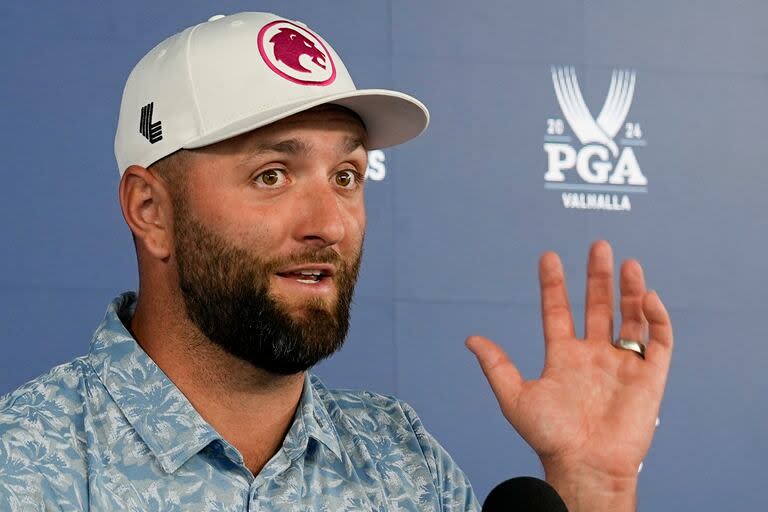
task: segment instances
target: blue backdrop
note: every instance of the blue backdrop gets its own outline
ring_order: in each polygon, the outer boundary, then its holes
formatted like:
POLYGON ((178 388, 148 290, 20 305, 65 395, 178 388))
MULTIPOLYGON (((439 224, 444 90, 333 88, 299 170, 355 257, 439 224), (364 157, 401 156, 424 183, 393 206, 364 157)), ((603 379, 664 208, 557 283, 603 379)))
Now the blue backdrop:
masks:
POLYGON ((618 258, 635 257, 643 261, 650 286, 660 291, 674 319, 677 344, 660 425, 640 480, 641 509, 719 511, 728 506, 760 511, 768 506, 764 490, 768 383, 765 308, 768 285, 764 171, 768 91, 768 4, 762 0, 716 1, 549 0, 537 2, 486 1, 479 8, 457 1, 390 1, 66 2, 52 1, 6 3, 0 18, 2 175, 0 202, 3 242, 0 248, 0 394, 83 352, 111 297, 137 284, 133 247, 116 202, 118 177, 112 146, 122 87, 132 65, 164 37, 218 13, 263 9, 305 21, 334 45, 361 87, 389 87, 413 93, 430 107, 433 123, 424 137, 383 153, 367 188, 369 225, 363 271, 354 306, 352 331, 344 350, 317 370, 330 385, 394 393, 414 405, 424 422, 467 472, 482 500, 496 482, 517 474, 540 474, 537 458, 504 420, 463 338, 481 332, 502 343, 527 377, 538 376, 543 359, 536 276, 537 256, 546 249, 558 250, 566 263, 573 306, 583 307, 585 255, 591 240, 604 237, 613 243, 618 258), (597 124, 607 138, 601 143, 583 136, 589 123, 597 124), (604 102, 614 106, 613 129, 600 113, 604 102), (563 80, 559 102, 552 72, 563 80), (617 77, 615 95, 608 92, 615 71, 617 77))

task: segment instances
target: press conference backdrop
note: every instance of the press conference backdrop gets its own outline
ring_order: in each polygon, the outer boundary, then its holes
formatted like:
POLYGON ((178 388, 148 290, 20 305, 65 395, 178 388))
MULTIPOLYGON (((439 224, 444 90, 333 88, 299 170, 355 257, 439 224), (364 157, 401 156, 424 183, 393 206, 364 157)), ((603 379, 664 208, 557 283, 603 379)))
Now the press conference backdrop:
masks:
POLYGON ((411 92, 429 105, 433 121, 426 135, 401 147, 372 154, 367 192, 369 223, 362 275, 355 300, 351 332, 344 350, 316 370, 330 385, 393 393, 413 404, 425 423, 469 475, 481 500, 497 482, 515 475, 541 473, 536 457, 504 420, 471 354, 462 345, 467 334, 481 333, 501 342, 528 378, 538 375, 543 359, 536 272, 537 256, 546 249, 558 250, 564 260, 578 325, 581 330, 586 253, 591 239, 610 239, 619 258, 635 257, 643 261, 650 286, 662 293, 674 320, 677 345, 659 428, 640 479, 639 503, 642 510, 765 510, 768 335, 766 325, 766 145, 768 110, 768 4, 764 1, 572 1, 509 2, 403 1, 58 2, 6 2, 0 20, 2 158, 0 276, 0 394, 88 350, 89 338, 113 296, 138 284, 133 246, 117 204, 118 174, 111 149, 122 87, 132 64, 164 37, 215 14, 262 9, 305 21, 335 45, 360 87, 386 87, 411 92))

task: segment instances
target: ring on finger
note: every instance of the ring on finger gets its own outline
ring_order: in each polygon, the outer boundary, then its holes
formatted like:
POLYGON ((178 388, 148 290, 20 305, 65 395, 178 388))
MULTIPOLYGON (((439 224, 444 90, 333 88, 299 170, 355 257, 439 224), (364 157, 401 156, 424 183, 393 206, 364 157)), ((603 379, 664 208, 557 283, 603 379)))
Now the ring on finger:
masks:
POLYGON ((612 342, 613 346, 620 349, 633 351, 639 355, 643 359, 645 359, 645 354, 646 348, 645 344, 638 341, 622 338, 618 338, 612 342))

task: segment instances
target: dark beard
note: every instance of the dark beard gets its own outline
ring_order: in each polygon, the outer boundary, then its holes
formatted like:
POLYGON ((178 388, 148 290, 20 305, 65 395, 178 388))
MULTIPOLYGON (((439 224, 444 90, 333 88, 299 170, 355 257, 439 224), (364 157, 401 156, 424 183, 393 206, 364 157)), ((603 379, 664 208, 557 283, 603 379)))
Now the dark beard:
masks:
POLYGON ((348 264, 331 248, 308 250, 275 260, 265 261, 230 243, 192 218, 187 207, 174 200, 176 263, 180 287, 188 317, 208 339, 229 353, 261 369, 274 374, 287 375, 304 371, 335 352, 342 346, 349 327, 349 312, 360 261, 360 253, 348 264), (334 278, 338 295, 333 305, 321 299, 309 300, 302 305, 300 318, 290 316, 287 305, 269 294, 269 279, 278 269, 305 263, 333 263, 336 267, 334 278))

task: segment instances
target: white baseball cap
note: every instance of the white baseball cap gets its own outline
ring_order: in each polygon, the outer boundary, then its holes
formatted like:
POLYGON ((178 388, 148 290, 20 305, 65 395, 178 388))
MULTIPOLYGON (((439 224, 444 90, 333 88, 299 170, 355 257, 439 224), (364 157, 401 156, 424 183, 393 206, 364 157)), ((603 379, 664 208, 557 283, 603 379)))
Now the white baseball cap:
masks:
POLYGON ((115 154, 121 176, 131 164, 145 167, 182 148, 197 148, 236 136, 321 104, 332 103, 349 108, 360 116, 368 132, 368 149, 379 149, 402 143, 419 135, 429 124, 429 112, 421 102, 404 93, 379 89, 358 90, 340 58, 328 43, 302 23, 285 19, 270 13, 246 12, 228 16, 214 16, 208 21, 189 28, 161 42, 142 58, 130 73, 123 93, 115 141, 115 154))

